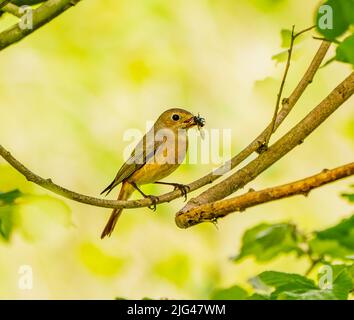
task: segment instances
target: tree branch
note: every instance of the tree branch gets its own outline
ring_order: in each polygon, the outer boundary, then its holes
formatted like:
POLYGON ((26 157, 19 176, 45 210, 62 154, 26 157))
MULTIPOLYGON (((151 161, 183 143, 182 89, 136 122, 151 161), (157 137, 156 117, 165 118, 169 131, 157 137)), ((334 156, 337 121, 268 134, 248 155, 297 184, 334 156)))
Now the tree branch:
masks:
MULTIPOLYGON (((53 183, 51 179, 45 179, 34 173, 27 168, 10 154, 5 148, 0 145, 0 155, 15 169, 23 175, 30 181, 46 189, 71 200, 90 205, 109 208, 134 208, 150 206, 152 203, 150 199, 132 200, 128 201, 108 200, 84 195, 67 189, 53 183)), ((311 64, 302 79, 283 107, 279 114, 277 124, 279 126, 308 85, 312 80, 328 49, 329 45, 327 42, 322 43, 311 64)), ((259 138, 264 137, 267 132, 265 129, 262 134, 240 153, 231 160, 231 167, 235 166, 252 153, 259 147, 259 138)), ((213 172, 187 185, 190 187, 189 192, 193 191, 213 181, 217 178, 213 172)), ((181 191, 177 190, 159 196, 159 203, 169 202, 177 198, 182 196, 181 191)))
MULTIPOLYGON (((84 195, 67 189, 54 183, 51 179, 45 179, 36 174, 31 171, 15 158, 0 144, 0 156, 8 162, 13 168, 26 177, 26 179, 50 191, 69 199, 82 203, 99 207, 114 208, 134 208, 151 206, 152 202, 149 198, 138 200, 123 201, 119 200, 107 200, 84 195)), ((340 85, 314 110, 300 123, 305 127, 308 134, 314 130, 316 125, 321 122, 353 93, 354 87, 353 73, 340 85), (311 126, 311 121, 306 119, 310 116, 316 120, 311 126)), ((289 138, 295 140, 297 145, 301 141, 296 134, 298 130, 296 126, 295 128, 268 150, 259 156, 257 163, 269 163, 269 159, 275 162, 273 153, 278 153, 277 150, 288 143, 289 138), (259 161, 260 157, 268 159, 268 162, 259 161)), ((181 191, 173 191, 160 196, 158 203, 169 202, 174 199, 182 196, 181 191)), ((241 170, 244 174, 248 175, 247 167, 241 170)), ((254 161, 250 163, 254 167, 254 161)))
POLYGON ((3 11, 11 14, 17 17, 21 17, 23 14, 20 13, 20 8, 18 6, 11 3, 9 3, 3 7, 2 10, 3 11))
POLYGON ((72 6, 76 4, 82 0, 48 0, 39 7, 33 11, 33 27, 30 29, 22 29, 19 24, 17 24, 4 31, 0 33, 0 50, 5 48, 14 43, 19 41, 53 19, 72 6))
POLYGON ((176 224, 181 228, 186 228, 207 221, 214 221, 219 218, 223 217, 233 212, 241 212, 248 208, 265 203, 301 194, 307 196, 311 190, 340 179, 354 175, 354 162, 353 162, 331 170, 324 170, 318 174, 298 181, 283 185, 265 189, 260 191, 251 191, 239 196, 202 205, 191 210, 186 213, 182 214, 176 216, 176 224))
POLYGON ((223 181, 215 185, 199 195, 199 196, 190 200, 185 207, 181 209, 177 215, 187 212, 193 208, 201 205, 223 199, 243 187, 249 182, 255 179, 261 173, 281 158, 298 145, 300 144, 341 105, 354 94, 354 73, 352 73, 339 85, 316 107, 300 122, 295 126, 286 134, 276 142, 266 151, 260 154, 259 156, 244 167, 223 181))
POLYGON ((0 1, 0 9, 1 9, 7 5, 11 0, 4 0, 0 1))

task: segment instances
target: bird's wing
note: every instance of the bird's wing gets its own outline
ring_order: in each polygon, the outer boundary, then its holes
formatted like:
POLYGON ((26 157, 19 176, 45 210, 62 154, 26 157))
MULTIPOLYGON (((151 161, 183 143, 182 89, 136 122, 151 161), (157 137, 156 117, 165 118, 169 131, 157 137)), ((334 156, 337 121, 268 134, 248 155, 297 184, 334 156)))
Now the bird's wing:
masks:
POLYGON ((134 149, 129 158, 122 166, 118 172, 115 178, 112 182, 106 189, 101 192, 101 194, 106 193, 107 196, 112 189, 130 176, 139 169, 145 165, 148 161, 154 157, 156 151, 159 147, 164 141, 155 141, 155 139, 147 139, 145 135, 140 141, 134 149), (143 147, 146 145, 146 148, 143 147))

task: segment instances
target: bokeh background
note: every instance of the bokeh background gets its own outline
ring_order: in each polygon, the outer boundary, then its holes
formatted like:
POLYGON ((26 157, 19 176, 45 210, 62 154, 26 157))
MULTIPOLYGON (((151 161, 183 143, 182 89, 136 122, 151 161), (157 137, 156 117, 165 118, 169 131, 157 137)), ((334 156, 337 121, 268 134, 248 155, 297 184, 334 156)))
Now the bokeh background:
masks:
MULTIPOLYGON (((271 57, 282 51, 280 29, 290 29, 294 23, 298 31, 312 25, 318 0, 237 0, 181 0, 177 1, 85 0, 21 42, 1 52, 0 67, 0 142, 33 171, 73 190, 95 196, 109 183, 122 163, 124 147, 123 134, 129 128, 145 129, 145 121, 155 119, 166 107, 180 106, 202 114, 207 119, 207 128, 232 128, 232 150, 235 154, 260 132, 271 118, 284 65, 271 57)), ((90 299, 141 298, 199 299, 208 297, 217 288, 240 284, 248 288, 247 279, 266 269, 303 273, 310 262, 291 255, 281 257, 270 263, 258 264, 249 258, 236 265, 229 258, 238 252, 244 230, 261 222, 293 221, 306 232, 329 226, 350 215, 352 208, 337 195, 354 182, 351 178, 313 191, 308 198, 297 197, 252 208, 241 214, 233 214, 219 221, 217 230, 210 222, 182 231, 174 225, 174 214, 184 204, 182 199, 158 206, 156 214, 145 208, 125 211, 111 239, 100 240, 99 236, 111 210, 82 205, 53 195, 28 182, 0 159, 0 192, 18 188, 27 195, 17 205, 10 241, 0 240, 0 298, 90 299), (33 270, 33 289, 25 291, 18 288, 20 265, 30 265, 33 270)), ((344 105, 300 146, 246 187, 257 189, 291 181, 349 162, 354 158, 354 113, 352 99, 344 105)), ((319 71, 314 81, 273 139, 289 129, 350 73, 349 65, 333 63, 319 71)), ((294 88, 320 44, 308 33, 296 47, 285 91, 285 96, 294 88)), ((183 165, 168 180, 187 183, 209 172, 213 165, 183 165)), ((145 192, 156 194, 171 190, 167 187, 145 186, 145 192)), ((1 30, 16 20, 5 15, 0 20, 1 30)))

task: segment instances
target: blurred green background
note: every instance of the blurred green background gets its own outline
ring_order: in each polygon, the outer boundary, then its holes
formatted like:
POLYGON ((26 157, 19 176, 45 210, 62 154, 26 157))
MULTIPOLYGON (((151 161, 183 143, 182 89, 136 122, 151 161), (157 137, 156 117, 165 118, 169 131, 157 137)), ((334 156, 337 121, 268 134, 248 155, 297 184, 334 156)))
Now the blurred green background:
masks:
MULTIPOLYGON (((241 149, 262 130, 271 118, 284 65, 271 58, 282 50, 280 30, 296 25, 297 31, 312 25, 318 0, 257 0, 247 1, 215 0, 173 1, 85 0, 21 42, 1 52, 0 69, 0 142, 33 171, 73 190, 95 196, 109 183, 122 163, 124 147, 123 134, 127 128, 145 129, 145 120, 153 120, 168 107, 184 107, 207 118, 207 128, 232 128, 233 154, 241 149)), ((18 188, 28 195, 20 199, 12 220, 13 230, 10 241, 0 240, 0 298, 93 299, 112 299, 118 296, 130 298, 208 298, 215 288, 241 284, 247 288, 247 278, 266 269, 303 273, 309 261, 291 256, 281 257, 265 265, 248 259, 236 265, 228 259, 239 250, 241 236, 246 229, 260 222, 292 221, 306 231, 317 230, 336 223, 351 212, 349 205, 337 196, 354 180, 348 179, 316 190, 308 197, 295 197, 249 209, 245 214, 234 214, 219 221, 217 230, 210 222, 182 231, 174 225, 174 214, 184 204, 182 199, 158 206, 156 214, 145 208, 125 211, 111 239, 100 240, 99 236, 111 210, 83 205, 57 197, 27 182, 1 159, 0 164, 0 192, 18 188), (21 290, 18 286, 20 265, 30 265, 33 269, 33 290, 21 290)), ((246 187, 257 189, 291 181, 349 162, 354 158, 354 111, 351 100, 344 105, 304 143, 246 187)), ((314 81, 274 138, 278 137, 299 120, 350 73, 350 65, 333 63, 319 71, 314 81)), ((320 44, 309 33, 296 47, 284 95, 289 94, 302 75, 320 44)), ((212 165, 182 165, 168 180, 187 183, 209 172, 212 165)), ((167 187, 145 186, 145 192, 156 194, 171 190, 167 187)), ((5 15, 0 20, 1 30, 14 23, 14 19, 5 15)), ((333 49, 326 58, 333 56, 333 49)))

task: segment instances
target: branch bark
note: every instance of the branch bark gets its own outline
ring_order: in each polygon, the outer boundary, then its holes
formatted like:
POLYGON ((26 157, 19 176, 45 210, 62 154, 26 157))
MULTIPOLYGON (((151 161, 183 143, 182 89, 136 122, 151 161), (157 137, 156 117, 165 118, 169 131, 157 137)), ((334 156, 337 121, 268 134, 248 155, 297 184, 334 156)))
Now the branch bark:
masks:
POLYGON ((205 204, 195 208, 184 214, 177 215, 175 220, 177 225, 181 228, 187 228, 200 223, 209 221, 210 222, 234 212, 241 212, 248 208, 269 202, 301 194, 307 196, 311 190, 318 188, 326 184, 354 175, 354 162, 336 168, 331 170, 324 170, 318 174, 295 182, 258 191, 251 191, 245 194, 239 196, 224 200, 217 201, 212 203, 205 204))
POLYGON ((72 6, 76 4, 82 0, 48 0, 39 7, 33 11, 33 27, 30 29, 22 29, 19 24, 17 24, 4 31, 0 33, 0 51, 12 44, 16 43, 56 17, 65 11, 72 6))
POLYGON ((302 142, 340 106, 354 93, 354 73, 352 73, 339 85, 316 107, 300 122, 274 144, 266 151, 261 154, 254 160, 228 178, 205 191, 197 197, 190 200, 185 207, 181 209, 177 215, 190 211, 193 207, 223 199, 241 188, 254 179, 261 173, 277 161, 302 142))
POLYGON ((17 6, 11 3, 9 3, 5 5, 2 9, 2 11, 9 13, 15 16, 20 18, 23 15, 20 12, 20 8, 17 6))

